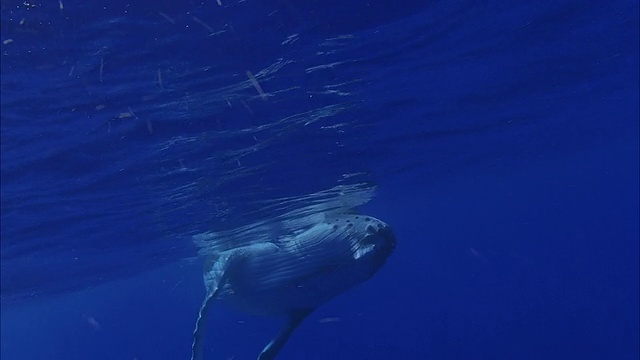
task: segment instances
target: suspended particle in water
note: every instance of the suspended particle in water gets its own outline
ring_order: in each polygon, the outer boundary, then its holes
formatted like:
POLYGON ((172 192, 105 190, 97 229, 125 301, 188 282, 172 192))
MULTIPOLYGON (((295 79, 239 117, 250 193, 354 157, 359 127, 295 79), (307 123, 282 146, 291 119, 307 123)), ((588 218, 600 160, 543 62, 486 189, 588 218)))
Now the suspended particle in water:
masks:
POLYGON ((175 20, 166 14, 162 12, 159 12, 157 13, 169 22, 173 24, 177 23, 175 21, 175 20))
POLYGON ((206 29, 211 33, 215 32, 214 31, 214 29, 207 24, 205 23, 200 19, 194 16, 193 15, 193 20, 202 26, 206 29))
POLYGON ((102 330, 101 329, 101 327, 99 323, 96 319, 92 317, 89 317, 86 319, 88 324, 96 331, 102 330))
POLYGON ((158 67, 157 72, 157 81, 161 89, 164 89, 162 75, 161 71, 158 67))
POLYGON ((319 323, 331 323, 340 322, 341 320, 340 318, 336 317, 326 317, 318 320, 319 323))
POLYGON ((104 62, 104 58, 102 56, 100 60, 99 77, 100 83, 104 82, 103 81, 104 62))
POLYGON ((246 70, 246 74, 251 83, 258 92, 262 99, 266 101, 266 94, 263 90, 261 86, 258 82, 250 70, 246 70))

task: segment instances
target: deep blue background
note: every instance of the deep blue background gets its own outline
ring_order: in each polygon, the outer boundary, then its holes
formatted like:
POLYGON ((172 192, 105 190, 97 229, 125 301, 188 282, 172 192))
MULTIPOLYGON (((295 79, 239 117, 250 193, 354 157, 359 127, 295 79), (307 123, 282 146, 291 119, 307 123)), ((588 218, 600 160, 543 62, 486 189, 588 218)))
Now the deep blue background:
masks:
MULTIPOLYGON (((244 224, 273 216, 257 204, 282 196, 295 197, 351 182, 376 182, 378 196, 360 210, 391 223, 400 241, 395 254, 376 277, 316 311, 296 332, 281 354, 283 359, 631 359, 639 358, 638 293, 638 172, 638 6, 636 2, 541 1, 530 4, 503 4, 499 2, 301 2, 248 0, 244 2, 107 2, 76 3, 36 2, 29 8, 21 2, 2 2, 2 292, 2 359, 183 359, 189 356, 193 323, 203 294, 201 262, 189 237, 194 233, 244 224), (246 78, 250 69, 269 96, 265 102, 246 78), (326 107, 340 109, 313 122, 310 113, 326 107)), ((216 359, 252 359, 278 329, 278 323, 217 308, 211 316, 207 355, 216 359)))

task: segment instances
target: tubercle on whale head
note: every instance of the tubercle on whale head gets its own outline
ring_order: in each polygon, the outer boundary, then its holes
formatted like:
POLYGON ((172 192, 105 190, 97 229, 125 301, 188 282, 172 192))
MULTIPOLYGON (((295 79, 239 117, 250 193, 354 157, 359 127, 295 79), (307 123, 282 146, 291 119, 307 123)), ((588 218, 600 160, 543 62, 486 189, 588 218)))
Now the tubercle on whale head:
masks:
POLYGON ((357 249, 353 255, 356 260, 365 257, 363 256, 374 257, 375 262, 381 267, 394 250, 396 245, 396 238, 390 226, 382 221, 376 220, 367 224, 363 230, 364 236, 359 239, 357 243, 357 249))
POLYGON ((389 255, 393 252, 397 244, 397 240, 394 233, 389 225, 385 224, 382 228, 378 229, 378 231, 375 236, 375 241, 376 239, 375 245, 378 250, 385 253, 389 255))

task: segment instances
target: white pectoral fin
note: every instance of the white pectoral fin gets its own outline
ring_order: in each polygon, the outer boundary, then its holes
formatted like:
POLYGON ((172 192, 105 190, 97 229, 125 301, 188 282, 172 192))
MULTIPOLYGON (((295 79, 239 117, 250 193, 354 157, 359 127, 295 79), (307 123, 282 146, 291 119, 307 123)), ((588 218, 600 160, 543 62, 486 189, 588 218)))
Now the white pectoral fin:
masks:
POLYGON ((199 311, 193 335, 192 351, 191 360, 202 360, 203 346, 205 338, 206 323, 207 317, 207 311, 210 304, 218 291, 207 295, 199 311))
POLYGON ((314 309, 309 310, 304 310, 295 312, 290 315, 282 331, 263 349, 258 358, 258 360, 273 360, 280 351, 288 339, 294 331, 300 324, 314 309))
POLYGON ((211 304, 225 284, 227 277, 227 272, 232 254, 223 254, 214 261, 207 261, 203 274, 206 290, 205 298, 200 308, 197 319, 193 335, 192 353, 191 360, 202 360, 203 356, 203 346, 205 338, 206 323, 208 310, 211 304))

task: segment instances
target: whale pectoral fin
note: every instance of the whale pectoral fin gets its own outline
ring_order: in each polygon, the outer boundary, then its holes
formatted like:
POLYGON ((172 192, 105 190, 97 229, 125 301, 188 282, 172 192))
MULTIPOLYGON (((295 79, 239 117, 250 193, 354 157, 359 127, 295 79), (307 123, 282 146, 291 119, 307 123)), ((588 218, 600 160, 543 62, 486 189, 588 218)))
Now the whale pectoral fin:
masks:
POLYGON ((293 332, 300 324, 314 309, 310 309, 306 310, 297 311, 291 314, 290 315, 282 331, 263 349, 258 358, 258 360, 273 360, 280 351, 293 332))
POLYGON ((213 293, 207 295, 199 311, 193 335, 192 351, 191 360, 202 360, 203 346, 205 338, 206 322, 208 309, 213 300, 217 294, 218 291, 214 291, 213 293))
POLYGON ((209 308, 221 290, 224 286, 227 279, 227 272, 232 254, 226 254, 218 257, 215 261, 207 260, 203 274, 206 290, 205 298, 200 308, 197 319, 193 335, 192 351, 191 360, 202 360, 203 356, 203 347, 205 336, 207 313, 209 308))

